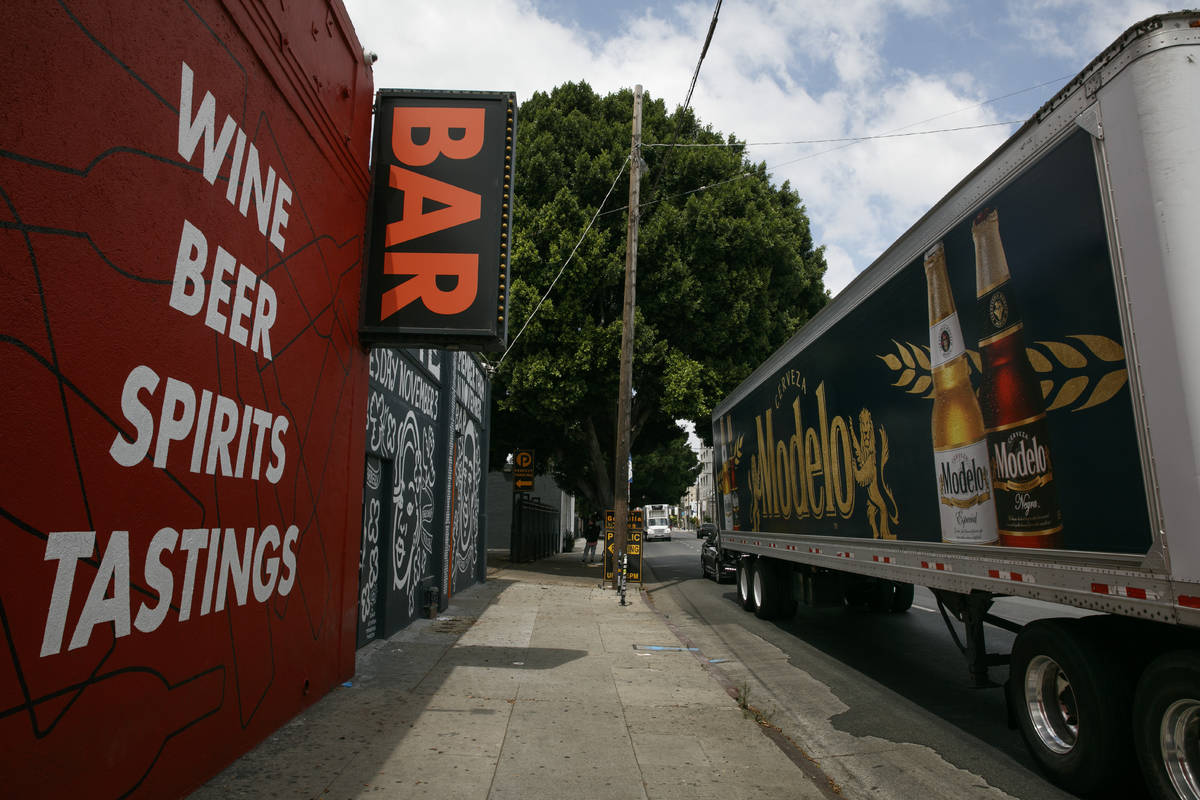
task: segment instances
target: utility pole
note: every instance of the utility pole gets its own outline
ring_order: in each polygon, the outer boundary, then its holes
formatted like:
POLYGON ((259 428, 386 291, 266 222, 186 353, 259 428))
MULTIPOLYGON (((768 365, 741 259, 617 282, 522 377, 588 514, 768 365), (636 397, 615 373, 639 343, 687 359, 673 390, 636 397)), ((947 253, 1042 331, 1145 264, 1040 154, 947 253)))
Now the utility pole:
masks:
POLYGON ((627 538, 629 487, 629 462, 631 443, 632 361, 633 353, 637 244, 639 213, 640 175, 641 156, 640 151, 642 104, 642 85, 635 85, 632 130, 625 276, 617 419, 617 446, 614 462, 614 585, 618 576, 622 557, 626 550, 627 538))

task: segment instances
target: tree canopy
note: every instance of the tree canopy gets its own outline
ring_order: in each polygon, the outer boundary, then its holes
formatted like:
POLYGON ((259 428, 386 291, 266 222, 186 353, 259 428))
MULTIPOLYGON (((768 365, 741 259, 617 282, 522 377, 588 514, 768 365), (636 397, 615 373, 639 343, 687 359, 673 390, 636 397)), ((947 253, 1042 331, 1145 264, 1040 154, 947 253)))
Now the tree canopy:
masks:
MULTIPOLYGON (((692 419, 701 438, 710 443, 712 407, 826 303, 823 248, 814 247, 804 205, 788 183, 772 187, 764 164, 746 160, 742 144, 700 123, 689 109, 668 113, 664 102, 643 95, 641 208, 637 262, 631 446, 634 463, 634 499, 652 490, 665 494, 646 501, 675 503, 697 471, 682 452, 685 436, 674 420, 692 419), (649 145, 682 142, 721 146, 674 148, 649 145)), ((623 171, 631 143, 632 90, 600 96, 582 81, 535 94, 519 106, 509 305, 510 343, 530 321, 497 372, 493 390, 492 454, 495 467, 516 447, 536 449, 539 466, 547 466, 561 487, 585 498, 593 510, 611 507, 624 278, 629 174, 623 171), (578 243, 573 258, 531 321, 529 317, 578 243), (586 227, 610 190, 611 194, 590 230, 586 227)))

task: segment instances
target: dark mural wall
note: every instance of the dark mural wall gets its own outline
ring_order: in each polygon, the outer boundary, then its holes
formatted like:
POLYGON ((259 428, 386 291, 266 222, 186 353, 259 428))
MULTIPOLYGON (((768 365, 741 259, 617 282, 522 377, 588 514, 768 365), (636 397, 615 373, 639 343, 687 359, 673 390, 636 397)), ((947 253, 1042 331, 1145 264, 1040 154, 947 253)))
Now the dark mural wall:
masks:
POLYGON ((380 348, 370 351, 370 385, 366 431, 366 461, 359 571, 358 645, 390 635, 427 613, 432 600, 442 607, 450 595, 480 580, 485 570, 482 467, 486 460, 487 430, 482 415, 487 402, 485 373, 477 356, 461 352, 380 348))
POLYGON ((486 533, 485 529, 486 485, 484 477, 488 456, 487 449, 488 433, 484 420, 484 411, 489 405, 487 377, 478 359, 464 352, 453 353, 454 394, 454 442, 451 455, 451 470, 453 477, 451 526, 448 532, 451 542, 448 552, 450 559, 448 566, 450 590, 454 593, 476 582, 486 568, 486 533))

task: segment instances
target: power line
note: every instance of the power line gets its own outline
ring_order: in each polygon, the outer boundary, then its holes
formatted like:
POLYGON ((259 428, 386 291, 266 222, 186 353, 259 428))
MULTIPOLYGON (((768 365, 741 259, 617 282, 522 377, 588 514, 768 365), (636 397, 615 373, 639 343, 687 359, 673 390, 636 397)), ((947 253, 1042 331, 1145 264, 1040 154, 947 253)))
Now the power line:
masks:
POLYGON ((683 110, 686 110, 690 104, 690 100, 698 77, 701 65, 706 55, 712 39, 718 20, 718 16, 722 0, 717 0, 704 43, 692 76, 690 85, 683 106, 683 110))
MULTIPOLYGON (((675 116, 676 122, 671 134, 673 142, 678 139, 680 127, 684 120, 698 77, 703 61, 707 53, 713 37, 717 23, 722 0, 717 0, 707 33, 691 79, 690 85, 684 101, 675 116)), ((638 207, 643 207, 657 202, 657 197, 662 179, 666 173, 673 151, 668 150, 666 157, 655 172, 655 179, 647 195, 653 199, 638 207)), ((639 155, 641 145, 639 143, 639 155)))
MULTIPOLYGON (((752 145, 836 143, 840 146, 808 154, 797 158, 764 167, 768 171, 773 171, 786 166, 843 149, 861 141, 967 130, 1005 125, 1020 124, 1018 121, 994 123, 984 125, 913 132, 902 134, 884 134, 862 137, 788 142, 739 143, 731 144, 691 145, 643 144, 644 147, 683 147, 692 146, 703 147, 708 146, 717 147, 748 146, 752 145)), ((746 170, 729 178, 700 186, 693 189, 662 197, 658 197, 639 205, 639 209, 665 201, 701 192, 754 175, 755 170, 746 170)), ((604 211, 602 215, 620 212, 629 208, 625 206, 604 211)))
POLYGON ((899 133, 889 133, 856 137, 778 141, 720 143, 645 143, 644 147, 680 148, 733 147, 810 144, 846 143, 892 138, 896 138, 979 129, 1007 125, 1020 124, 1023 120, 1018 120, 957 127, 899 133))
POLYGON ((931 117, 893 130, 902 130, 966 111, 973 110, 1021 94, 1051 85, 1060 84, 1074 76, 1073 74, 1058 77, 1038 84, 985 100, 971 106, 961 108, 931 117))
MULTIPOLYGON (((624 171, 625 166, 631 163, 632 153, 623 163, 610 188, 558 273, 531 313, 518 333, 509 344, 494 368, 498 369, 532 320, 560 278, 597 218, 604 214, 611 213, 601 211, 624 171)), ((696 84, 701 66, 712 40, 717 23, 722 0, 717 0, 704 43, 693 73, 690 86, 680 113, 686 111, 696 84)), ((657 200, 644 204, 639 204, 639 208, 654 204, 657 200)), ((626 210, 629 206, 627 205, 617 210, 626 210)))
MULTIPOLYGON (((838 147, 812 153, 767 167, 769 172, 785 166, 842 149, 861 141, 911 135, 923 135, 1006 125, 1019 124, 1012 121, 973 126, 904 133, 899 133, 906 129, 949 116, 978 108, 1021 94, 1061 82, 1073 76, 1068 75, 1056 78, 982 101, 974 105, 947 112, 880 134, 865 137, 815 140, 801 140, 786 142, 772 142, 721 144, 664 144, 643 143, 643 147, 667 147, 668 159, 675 147, 741 147, 755 145, 804 144, 839 143, 838 147)), ((748 177, 754 173, 750 171, 745 171, 730 178, 665 197, 657 197, 639 205, 643 208, 667 200, 695 193, 748 177)), ((625 210, 628 206, 608 211, 603 214, 614 213, 625 210)), ((705 50, 709 44, 706 39, 705 50)), ((714 25, 716 15, 714 11, 714 25)))
POLYGON ((559 279, 573 258, 576 252, 596 220, 624 171, 626 165, 630 163, 631 156, 627 156, 620 168, 604 198, 571 251, 568 257, 516 336, 509 345, 493 368, 498 369, 523 333, 553 289, 559 279))

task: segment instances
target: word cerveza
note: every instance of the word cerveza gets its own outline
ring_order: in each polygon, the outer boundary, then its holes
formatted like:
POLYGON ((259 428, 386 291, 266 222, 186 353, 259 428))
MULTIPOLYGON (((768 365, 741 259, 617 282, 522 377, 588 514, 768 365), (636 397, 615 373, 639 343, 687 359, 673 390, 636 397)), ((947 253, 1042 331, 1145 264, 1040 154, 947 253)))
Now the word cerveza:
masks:
MULTIPOLYGON (((252 591, 255 602, 266 603, 274 593, 283 598, 289 594, 296 579, 296 550, 300 528, 291 524, 281 536, 278 526, 268 525, 260 531, 247 527, 241 537, 235 528, 161 529, 150 540, 143 559, 143 573, 148 595, 157 593, 157 599, 142 600, 135 613, 131 593, 131 563, 128 531, 112 531, 66 649, 73 650, 86 646, 96 625, 112 622, 115 639, 130 635, 133 627, 145 634, 159 629, 174 602, 178 604, 178 622, 187 621, 192 615, 196 592, 200 591, 198 617, 224 610, 230 586, 237 606, 245 606, 252 591), (182 584, 176 592, 176 576, 182 573, 182 584)), ((96 542, 96 531, 50 532, 43 559, 58 562, 40 656, 54 655, 62 651, 79 560, 92 557, 96 542)))

